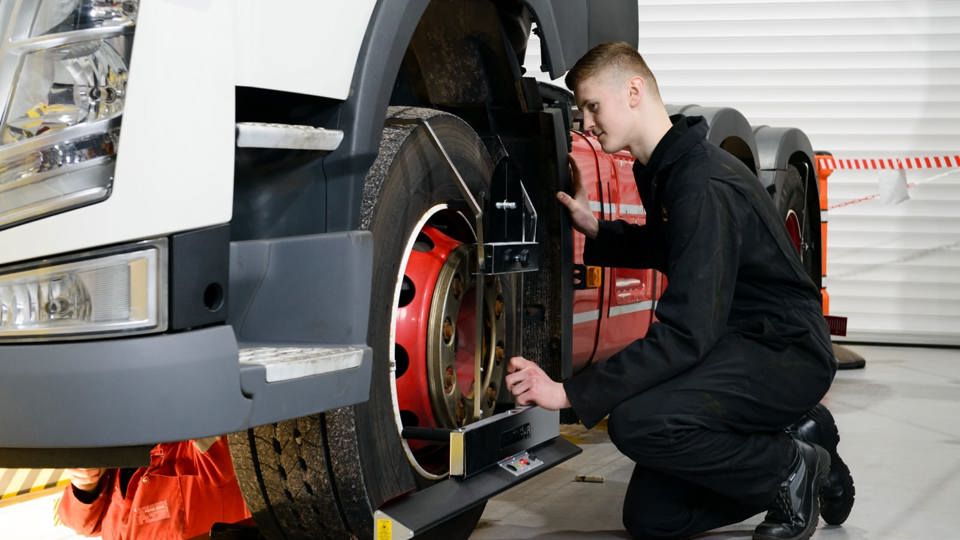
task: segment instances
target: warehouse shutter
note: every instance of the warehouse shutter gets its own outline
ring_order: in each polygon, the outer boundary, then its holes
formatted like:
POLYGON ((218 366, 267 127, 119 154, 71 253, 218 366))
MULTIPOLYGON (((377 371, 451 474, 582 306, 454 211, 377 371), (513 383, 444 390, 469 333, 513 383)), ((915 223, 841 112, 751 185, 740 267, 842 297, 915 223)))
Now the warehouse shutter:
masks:
MULTIPOLYGON (((817 150, 828 150, 838 158, 869 158, 942 157, 930 162, 932 168, 910 169, 901 173, 869 169, 835 171, 829 181, 828 287, 832 313, 849 317, 848 340, 893 343, 960 345, 960 167, 944 167, 948 157, 960 155, 960 1, 864 0, 840 2, 716 1, 639 1, 640 27, 639 49, 657 76, 666 102, 676 104, 724 105, 738 108, 754 125, 791 126, 805 130, 817 150), (896 205, 890 201, 888 187, 907 182, 909 199, 896 205)), ((535 40, 528 49, 527 68, 538 79, 539 47, 535 40)))

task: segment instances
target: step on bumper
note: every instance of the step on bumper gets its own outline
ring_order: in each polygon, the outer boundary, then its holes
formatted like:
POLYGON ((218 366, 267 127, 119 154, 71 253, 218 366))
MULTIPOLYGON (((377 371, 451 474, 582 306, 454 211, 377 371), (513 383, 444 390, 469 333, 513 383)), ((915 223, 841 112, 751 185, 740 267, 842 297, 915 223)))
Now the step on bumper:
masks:
POLYGON ((239 347, 232 326, 226 325, 181 333, 73 343, 0 346, 0 359, 6 368, 0 387, 0 467, 126 466, 143 463, 151 446, 158 442, 184 440, 244 430, 250 427, 358 403, 368 399, 373 358, 367 346, 239 347))

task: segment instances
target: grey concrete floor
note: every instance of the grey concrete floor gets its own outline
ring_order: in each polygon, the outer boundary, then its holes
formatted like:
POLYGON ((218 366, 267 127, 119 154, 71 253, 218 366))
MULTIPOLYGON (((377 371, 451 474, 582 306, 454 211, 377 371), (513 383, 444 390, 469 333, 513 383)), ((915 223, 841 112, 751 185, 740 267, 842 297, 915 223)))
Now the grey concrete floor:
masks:
MULTIPOLYGON (((952 349, 859 346, 849 346, 868 360, 865 369, 838 372, 832 387, 824 401, 836 417, 841 433, 840 453, 853 472, 857 492, 856 503, 848 521, 838 528, 821 523, 813 539, 879 540, 960 539, 960 350, 952 349)), ((617 451, 603 430, 569 426, 564 433, 583 447, 583 454, 489 501, 473 540, 504 539, 612 539, 629 538, 621 526, 622 498, 632 470, 632 462, 617 451), (574 482, 575 475, 603 476, 604 483, 574 482)), ((763 519, 761 514, 747 521, 701 535, 698 540, 750 538, 753 528, 763 519)))
MULTIPOLYGON (((857 501, 850 519, 841 527, 829 527, 821 523, 813 539, 900 540, 960 540, 960 350, 942 349, 852 346, 868 359, 866 369, 839 372, 825 401, 835 415, 841 431, 840 452, 853 471, 857 489, 857 501)), ((628 539, 621 525, 622 499, 633 465, 612 446, 604 430, 567 426, 564 433, 584 448, 583 454, 490 501, 472 540, 503 539, 628 539), (604 483, 573 482, 575 475, 603 476, 604 483)), ((0 508, 0 540, 64 540, 78 538, 67 528, 53 524, 55 495, 0 508)), ((703 535, 697 540, 747 539, 762 516, 703 535)))

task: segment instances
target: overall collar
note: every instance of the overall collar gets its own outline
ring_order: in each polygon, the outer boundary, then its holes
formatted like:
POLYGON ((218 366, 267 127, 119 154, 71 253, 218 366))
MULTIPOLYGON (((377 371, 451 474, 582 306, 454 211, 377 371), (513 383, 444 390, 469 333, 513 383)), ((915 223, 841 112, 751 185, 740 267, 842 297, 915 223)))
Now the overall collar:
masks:
POLYGON ((669 166, 686 153, 694 146, 706 137, 708 125, 702 116, 689 117, 679 114, 670 116, 673 125, 660 140, 651 155, 649 162, 645 166, 638 161, 634 165, 635 176, 638 182, 650 182, 660 171, 669 166))

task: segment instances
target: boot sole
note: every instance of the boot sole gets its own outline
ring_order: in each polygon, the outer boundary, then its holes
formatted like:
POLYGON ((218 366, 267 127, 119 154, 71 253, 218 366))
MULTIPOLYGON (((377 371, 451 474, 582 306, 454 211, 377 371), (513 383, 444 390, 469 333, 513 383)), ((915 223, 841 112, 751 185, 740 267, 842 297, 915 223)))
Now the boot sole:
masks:
POLYGON ((821 492, 820 503, 820 508, 821 516, 828 525, 840 525, 845 522, 852 510, 855 499, 855 488, 853 479, 848 467, 837 455, 836 460, 832 462, 832 467, 837 471, 838 475, 837 481, 841 484, 843 496, 832 496, 826 493, 821 492))
POLYGON ((828 525, 840 525, 846 520, 852 510, 855 497, 854 481, 848 467, 840 457, 837 450, 840 438, 838 429, 834 418, 827 408, 818 404, 808 415, 816 424, 824 447, 830 454, 832 466, 837 468, 839 481, 844 495, 836 496, 822 495, 820 500, 821 516, 828 525))

